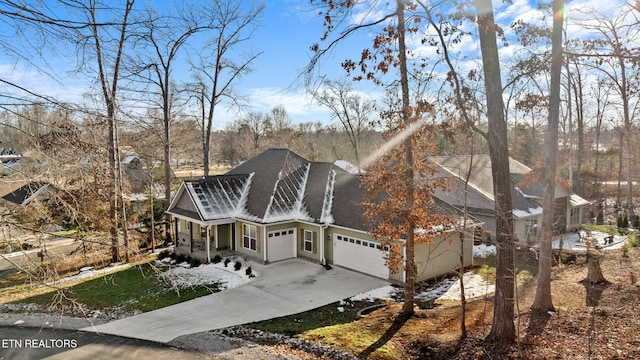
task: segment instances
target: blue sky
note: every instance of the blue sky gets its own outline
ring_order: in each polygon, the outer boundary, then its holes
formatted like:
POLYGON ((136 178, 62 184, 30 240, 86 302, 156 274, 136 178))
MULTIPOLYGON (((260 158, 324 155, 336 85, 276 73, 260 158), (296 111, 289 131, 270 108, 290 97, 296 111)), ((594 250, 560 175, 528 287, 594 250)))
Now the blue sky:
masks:
MULTIPOLYGON (((268 0, 266 4, 261 23, 250 42, 245 44, 254 52, 263 52, 253 64, 254 72, 244 77, 241 83, 236 84, 237 90, 249 99, 250 111, 267 112, 276 105, 283 104, 294 122, 317 121, 330 122, 330 114, 324 109, 314 105, 299 84, 293 82, 308 62, 310 54, 309 47, 320 38, 323 28, 316 11, 310 8, 307 0, 268 0)), ((91 85, 86 79, 75 77, 67 72, 76 57, 64 55, 64 50, 57 54, 51 54, 49 60, 60 80, 56 81, 41 73, 37 69, 0 52, 0 78, 11 80, 36 91, 67 101, 78 101, 91 85)), ((370 46, 370 34, 361 34, 343 45, 322 62, 321 72, 334 80, 343 74, 339 65, 344 59, 358 54, 362 48, 370 46)), ((541 20, 541 15, 532 4, 532 0, 515 0, 511 3, 494 0, 496 20, 506 25, 504 30, 509 31, 508 24, 516 18, 541 20)), ((596 6, 606 12, 622 4, 624 0, 567 0, 568 16, 576 16, 572 9, 596 6)), ((469 38, 457 47, 471 61, 477 61, 479 57, 475 38, 469 38)), ((216 128, 222 128, 223 124, 241 115, 223 105, 217 109, 216 128)), ((365 82, 356 86, 364 94, 376 94, 382 91, 365 82)), ((516 43, 501 49, 501 57, 507 58, 520 49, 516 43)), ((425 57, 433 55, 433 48, 414 44, 415 51, 425 57)), ((355 13, 353 21, 366 17, 376 17, 377 11, 355 13)), ((12 31, 0 21, 0 30, 7 38, 12 31)), ((473 25, 469 23, 469 31, 474 31, 473 25)), ((187 64, 180 64, 184 69, 187 64)), ((138 0, 140 6, 144 1, 138 0)))

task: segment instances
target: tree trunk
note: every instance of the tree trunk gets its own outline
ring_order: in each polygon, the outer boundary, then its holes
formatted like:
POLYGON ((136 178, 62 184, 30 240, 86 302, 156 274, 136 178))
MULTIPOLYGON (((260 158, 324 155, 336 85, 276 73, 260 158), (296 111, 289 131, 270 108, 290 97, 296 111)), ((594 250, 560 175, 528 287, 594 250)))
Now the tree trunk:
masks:
MULTIPOLYGON (((397 0, 397 7, 396 11, 398 19, 398 40, 402 98, 402 122, 406 127, 410 126, 410 102, 407 66, 405 37, 404 20, 404 5, 402 0, 397 0)), ((405 249, 406 253, 405 262, 405 297, 402 312, 405 317, 413 316, 414 312, 414 305, 415 285, 414 280, 415 276, 414 271, 414 237, 415 225, 410 218, 406 218, 406 238, 405 249)), ((406 201, 406 210, 409 211, 413 208, 414 192, 413 144, 413 140, 414 136, 409 136, 404 142, 404 147, 405 165, 404 174, 406 201)))
POLYGON ((504 104, 502 98, 502 85, 492 2, 491 0, 477 0, 474 4, 478 14, 478 24, 483 66, 487 103, 488 130, 487 137, 492 165, 492 170, 496 219, 496 242, 497 246, 496 265, 496 289, 493 322, 488 339, 513 341, 515 337, 514 310, 515 282, 513 219, 512 212, 511 187, 509 167, 509 157, 507 139, 507 126, 504 114, 504 104))
POLYGON ((551 293, 551 283, 552 245, 554 229, 555 195, 557 159, 557 148, 559 113, 560 97, 560 85, 562 66, 562 29, 564 0, 553 0, 553 9, 552 52, 551 81, 547 138, 546 145, 545 168, 544 182, 545 188, 543 204, 542 235, 540 241, 540 249, 538 277, 535 299, 531 309, 543 313, 554 310, 551 293))
POLYGON ((590 254, 588 264, 588 275, 586 280, 589 285, 604 284, 609 282, 604 278, 601 268, 600 260, 601 262, 601 257, 597 257, 590 254))

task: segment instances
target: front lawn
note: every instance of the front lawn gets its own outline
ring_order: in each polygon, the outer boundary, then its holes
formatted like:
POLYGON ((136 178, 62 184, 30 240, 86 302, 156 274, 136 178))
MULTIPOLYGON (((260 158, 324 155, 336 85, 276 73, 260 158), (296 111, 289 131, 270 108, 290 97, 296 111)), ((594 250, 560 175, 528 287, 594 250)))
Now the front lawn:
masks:
POLYGON ((145 312, 161 308, 219 291, 216 284, 211 284, 195 286, 184 289, 173 288, 163 280, 157 268, 150 263, 144 263, 118 272, 112 273, 65 288, 26 298, 19 301, 19 303, 32 303, 47 307, 54 305, 56 309, 71 305, 81 304, 84 310, 98 310, 106 308, 117 308, 127 312, 138 311, 145 312))
POLYGON ((383 302, 378 300, 374 302, 366 301, 345 301, 334 303, 318 308, 301 313, 253 323, 246 325, 247 327, 267 332, 294 336, 310 330, 340 324, 345 324, 354 321, 359 310, 383 302))

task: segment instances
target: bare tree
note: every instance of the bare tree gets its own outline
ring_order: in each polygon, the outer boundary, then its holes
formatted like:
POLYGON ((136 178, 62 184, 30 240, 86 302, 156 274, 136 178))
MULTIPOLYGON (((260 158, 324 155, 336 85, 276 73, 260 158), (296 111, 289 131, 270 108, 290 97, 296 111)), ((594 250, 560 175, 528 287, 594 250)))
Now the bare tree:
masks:
POLYGON ((538 313, 545 314, 554 309, 551 293, 551 278, 552 246, 554 227, 555 193, 556 180, 558 129, 560 102, 560 87, 563 60, 562 41, 564 0, 553 0, 553 9, 552 49, 551 82, 549 104, 549 113, 546 144, 544 184, 545 188, 543 203, 542 232, 540 242, 540 251, 536 295, 531 308, 538 313))
POLYGON ((240 132, 249 136, 253 147, 251 156, 255 156, 260 150, 261 141, 266 135, 270 127, 268 115, 258 112, 250 112, 237 121, 237 127, 240 132))
MULTIPOLYGON (((112 259, 115 263, 120 260, 118 244, 118 230, 117 219, 118 203, 122 201, 121 174, 117 138, 117 104, 118 82, 121 76, 120 71, 124 48, 127 38, 128 19, 133 8, 134 0, 127 0, 122 16, 122 22, 119 28, 119 36, 116 41, 115 57, 111 65, 106 64, 107 59, 103 47, 103 36, 99 30, 98 12, 101 7, 96 1, 89 1, 89 5, 79 4, 89 16, 91 32, 94 48, 103 100, 106 110, 106 119, 108 126, 108 142, 107 146, 109 157, 109 174, 112 184, 112 197, 110 204, 109 213, 113 223, 110 230, 112 245, 112 259)), ((122 226, 126 233, 126 221, 122 226)))
POLYGON ((635 49, 628 46, 638 40, 636 9, 629 3, 612 17, 601 13, 592 8, 584 10, 587 14, 586 19, 579 21, 579 26, 593 34, 597 34, 597 38, 583 41, 583 49, 574 51, 573 56, 591 60, 590 66, 602 72, 609 81, 612 89, 616 92, 620 102, 619 107, 622 114, 622 149, 624 161, 626 186, 626 210, 633 212, 633 188, 632 149, 632 127, 636 108, 633 104, 640 101, 637 95, 637 89, 640 84, 640 77, 637 70, 640 65, 635 49))
POLYGON ((489 339, 511 341, 515 340, 514 307, 515 290, 514 239, 507 130, 502 93, 502 84, 496 34, 497 25, 494 20, 492 0, 478 0, 473 2, 477 18, 483 67, 488 127, 486 132, 479 128, 468 110, 476 106, 473 98, 469 97, 469 88, 465 85, 451 59, 444 36, 445 32, 451 34, 452 27, 442 28, 433 15, 434 6, 418 0, 432 29, 437 32, 438 40, 431 41, 442 49, 444 60, 448 68, 448 81, 452 83, 455 103, 465 124, 483 135, 488 144, 491 162, 496 220, 496 242, 497 246, 496 267, 496 295, 494 299, 494 316, 489 339))
POLYGON ((143 49, 149 47, 149 56, 141 60, 144 71, 138 69, 139 75, 145 75, 146 79, 157 88, 157 95, 160 99, 159 106, 162 111, 164 162, 165 206, 168 206, 171 196, 172 177, 171 162, 171 124, 174 119, 172 108, 176 99, 175 85, 172 73, 176 61, 181 51, 191 37, 198 33, 211 30, 215 28, 214 14, 210 12, 208 8, 204 9, 198 4, 187 2, 181 2, 173 7, 174 13, 170 16, 159 16, 153 9, 149 8, 145 22, 145 32, 140 41, 139 46, 143 49))
POLYGON ((513 341, 515 337, 514 312, 515 282, 513 221, 509 164, 509 155, 507 139, 507 130, 502 97, 502 84, 496 36, 496 26, 493 15, 493 6, 491 0, 476 0, 474 4, 478 16, 477 21, 478 25, 486 91, 487 113, 488 125, 487 140, 490 152, 496 213, 496 241, 497 245, 496 266, 496 292, 494 304, 494 315, 489 339, 513 341))
POLYGON ((194 65, 197 75, 196 87, 198 91, 197 97, 201 110, 201 119, 203 134, 202 138, 204 171, 205 176, 209 175, 210 159, 211 136, 216 106, 226 97, 232 102, 237 103, 239 99, 238 95, 234 93, 232 85, 240 80, 242 76, 251 71, 250 65, 260 54, 249 53, 244 55, 235 54, 241 46, 251 38, 264 9, 264 5, 252 2, 250 7, 246 8, 246 3, 230 0, 211 2, 210 7, 203 10, 211 13, 213 23, 212 36, 205 46, 199 59, 199 63, 194 65))
POLYGON ((371 129, 371 122, 370 118, 376 108, 374 100, 366 99, 359 95, 354 93, 350 84, 344 80, 340 81, 325 80, 324 85, 324 89, 320 92, 316 92, 314 96, 316 101, 330 109, 333 118, 337 118, 345 129, 350 145, 353 150, 358 167, 360 170, 361 152, 361 143, 366 135, 371 129))

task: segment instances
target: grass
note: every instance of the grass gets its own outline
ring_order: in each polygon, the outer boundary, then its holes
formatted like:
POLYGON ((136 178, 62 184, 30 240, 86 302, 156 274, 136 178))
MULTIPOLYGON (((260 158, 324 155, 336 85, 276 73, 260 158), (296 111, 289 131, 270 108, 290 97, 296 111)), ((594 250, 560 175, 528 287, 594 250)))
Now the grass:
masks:
POLYGON ((145 312, 161 308, 209 294, 218 290, 215 284, 207 286, 199 286, 178 290, 173 288, 162 280, 157 271, 149 262, 76 284, 67 288, 55 290, 50 292, 22 299, 18 303, 34 303, 47 307, 51 305, 58 307, 80 303, 87 309, 119 308, 125 311, 132 311, 137 310, 145 312))
POLYGON ((380 302, 367 302, 361 301, 353 302, 345 301, 347 302, 334 303, 298 314, 248 324, 247 327, 272 333, 277 333, 292 336, 298 335, 307 331, 319 328, 341 324, 349 323, 354 321, 359 310, 373 305, 380 302), (343 309, 340 312, 339 308, 343 309))

